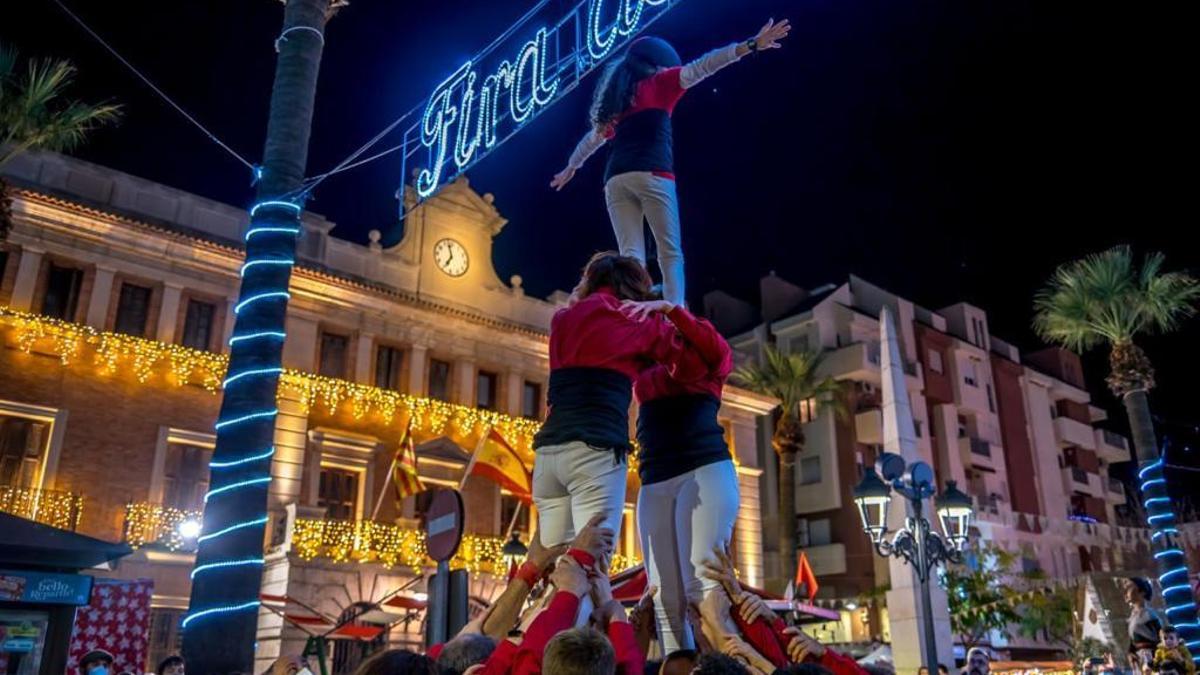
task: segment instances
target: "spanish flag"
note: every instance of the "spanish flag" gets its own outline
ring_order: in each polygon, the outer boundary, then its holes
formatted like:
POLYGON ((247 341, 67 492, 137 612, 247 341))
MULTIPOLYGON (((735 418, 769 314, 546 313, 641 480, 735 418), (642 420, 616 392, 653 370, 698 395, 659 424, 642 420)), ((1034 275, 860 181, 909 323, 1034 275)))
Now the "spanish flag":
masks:
POLYGON ((426 490, 419 477, 415 447, 410 424, 397 450, 397 455, 393 463, 392 478, 398 501, 426 490))
POLYGON ((478 475, 492 480, 521 500, 528 504, 532 504, 532 475, 518 454, 494 428, 489 428, 487 433, 483 436, 464 473, 464 482, 469 475, 478 475))

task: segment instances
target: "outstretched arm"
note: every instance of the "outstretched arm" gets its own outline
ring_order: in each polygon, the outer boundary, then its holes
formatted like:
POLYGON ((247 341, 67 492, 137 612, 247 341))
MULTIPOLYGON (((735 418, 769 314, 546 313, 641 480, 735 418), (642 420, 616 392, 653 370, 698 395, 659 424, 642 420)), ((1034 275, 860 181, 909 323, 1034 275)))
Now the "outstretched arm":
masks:
POLYGON ((714 50, 683 66, 680 72, 680 86, 685 89, 693 87, 720 70, 753 51, 761 51, 780 47, 779 41, 786 37, 791 28, 787 19, 776 23, 771 18, 752 39, 714 50))
POLYGON ((604 145, 607 139, 606 135, 593 127, 579 142, 569 158, 567 167, 553 177, 550 186, 556 190, 561 190, 571 179, 576 171, 585 163, 588 158, 604 145))

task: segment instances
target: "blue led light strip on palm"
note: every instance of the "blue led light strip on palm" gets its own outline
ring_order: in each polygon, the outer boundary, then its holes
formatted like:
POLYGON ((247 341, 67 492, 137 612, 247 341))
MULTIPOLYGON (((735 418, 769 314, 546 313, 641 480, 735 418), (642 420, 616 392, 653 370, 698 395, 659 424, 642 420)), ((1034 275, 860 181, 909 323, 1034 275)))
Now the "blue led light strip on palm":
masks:
POLYGON ((204 500, 205 504, 213 497, 239 488, 268 483, 272 480, 270 476, 263 477, 245 480, 228 485, 213 489, 206 493, 204 500))
POLYGON ((245 241, 249 242, 252 237, 260 234, 279 233, 298 235, 301 230, 295 227, 262 226, 248 230, 245 236, 245 241))
POLYGON ((198 537, 197 542, 202 542, 218 538, 226 534, 246 528, 261 525, 265 525, 269 519, 267 516, 247 521, 230 526, 216 532, 198 537))
POLYGON ((290 293, 286 291, 272 291, 258 294, 250 297, 242 301, 236 305, 234 310, 235 314, 239 314, 244 308, 260 301, 276 298, 290 298, 290 293))
POLYGON ((275 367, 273 368, 264 368, 248 370, 229 377, 223 381, 223 387, 227 387, 231 384, 247 377, 258 375, 273 375, 282 373, 282 367, 275 367))
POLYGON ((237 567, 252 565, 262 566, 265 562, 263 558, 254 558, 250 559, 223 561, 196 566, 191 573, 191 578, 195 579, 198 574, 209 571, 237 567))
POLYGON ((249 212, 251 219, 255 216, 259 210, 266 208, 280 208, 292 211, 297 217, 303 211, 303 207, 295 202, 276 200, 267 200, 256 204, 252 206, 249 212))
POLYGON ((226 427, 260 418, 274 416, 278 414, 278 408, 271 410, 247 414, 230 420, 221 421, 215 424, 215 429, 219 430, 226 427))
POLYGON ((1147 522, 1152 529, 1151 540, 1157 547, 1163 547, 1153 554, 1163 572, 1157 577, 1162 587, 1161 595, 1168 605, 1165 610, 1168 618, 1180 631, 1180 639, 1199 643, 1195 615, 1196 608, 1188 578, 1185 553, 1176 543, 1174 536, 1180 533, 1175 526, 1176 516, 1171 507, 1171 500, 1167 492, 1167 480, 1163 474, 1164 460, 1161 456, 1138 470, 1141 496, 1147 513, 1147 522))
POLYGON ((193 613, 184 618, 181 624, 184 629, 192 622, 200 618, 216 614, 235 612, 258 607, 261 604, 259 600, 255 600, 245 603, 211 608, 193 613))
POLYGON ((247 270, 252 267, 264 265, 273 266, 294 266, 295 262, 294 260, 252 260, 244 263, 239 274, 244 277, 247 270))
POLYGON ((245 457, 240 459, 220 462, 212 461, 209 465, 210 469, 219 469, 230 468, 265 459, 271 457, 275 452, 275 448, 272 446, 262 453, 245 457))
POLYGON ((266 338, 281 339, 286 339, 286 333, 277 331, 263 331, 244 335, 231 337, 228 343, 231 347, 236 344, 242 342, 266 338))

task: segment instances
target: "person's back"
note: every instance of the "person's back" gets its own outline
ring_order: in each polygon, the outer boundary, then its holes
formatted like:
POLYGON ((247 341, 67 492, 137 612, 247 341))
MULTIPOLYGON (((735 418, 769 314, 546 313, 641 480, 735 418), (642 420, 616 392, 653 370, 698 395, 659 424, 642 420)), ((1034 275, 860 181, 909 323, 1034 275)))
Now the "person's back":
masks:
POLYGON ((593 628, 583 627, 564 631, 552 638, 546 647, 542 661, 542 672, 548 675, 616 675, 616 653, 607 637, 593 628))

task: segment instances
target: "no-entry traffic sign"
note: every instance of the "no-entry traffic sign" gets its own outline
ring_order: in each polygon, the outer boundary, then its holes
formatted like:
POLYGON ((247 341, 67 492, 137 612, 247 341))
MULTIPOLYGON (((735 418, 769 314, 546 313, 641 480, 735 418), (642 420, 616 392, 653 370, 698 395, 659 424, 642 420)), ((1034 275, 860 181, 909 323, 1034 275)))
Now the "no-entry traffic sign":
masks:
POLYGON ((446 562, 452 558, 459 547, 464 531, 464 508, 461 494, 455 489, 438 489, 426 514, 426 546, 429 557, 438 562, 446 562))

